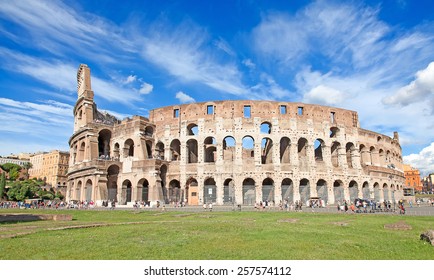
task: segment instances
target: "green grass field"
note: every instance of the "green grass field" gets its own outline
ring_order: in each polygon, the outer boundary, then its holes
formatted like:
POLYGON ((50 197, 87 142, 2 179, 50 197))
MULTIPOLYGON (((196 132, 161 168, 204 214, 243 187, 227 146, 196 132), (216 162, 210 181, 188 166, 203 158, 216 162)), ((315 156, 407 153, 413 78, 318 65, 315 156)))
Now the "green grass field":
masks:
MULTIPOLYGON (((52 211, 22 210, 18 213, 56 213, 73 215, 73 221, 41 221, 10 223, 0 223, 0 259, 81 260, 111 259, 116 260, 185 260, 275 260, 286 259, 301 260, 376 260, 380 259, 395 260, 403 259, 434 260, 434 247, 419 239, 421 232, 434 228, 434 217, 363 214, 331 214, 275 212, 211 212, 101 211, 82 211, 72 210, 52 211), (409 230, 397 230, 385 229, 385 224, 393 224, 399 222, 405 223, 413 228, 409 230)), ((0 210, 0 214, 18 212, 10 210, 0 210)))

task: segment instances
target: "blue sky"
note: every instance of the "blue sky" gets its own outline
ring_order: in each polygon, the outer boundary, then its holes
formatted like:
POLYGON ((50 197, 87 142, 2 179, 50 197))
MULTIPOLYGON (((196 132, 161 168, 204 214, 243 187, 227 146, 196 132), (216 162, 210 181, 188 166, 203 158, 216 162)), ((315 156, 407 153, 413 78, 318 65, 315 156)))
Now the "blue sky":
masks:
POLYGON ((214 100, 241 99, 277 100, 320 104, 358 111, 361 127, 391 136, 395 130, 399 132, 405 161, 425 173, 434 171, 434 2, 401 0, 369 1, 164 1, 14 1, 0 0, 0 155, 6 156, 12 153, 46 151, 54 149, 68 150, 68 141, 73 129, 72 111, 76 98, 76 72, 80 63, 88 64, 92 73, 92 85, 99 110, 109 112, 121 118, 133 115, 147 115, 150 109, 174 104, 214 100))

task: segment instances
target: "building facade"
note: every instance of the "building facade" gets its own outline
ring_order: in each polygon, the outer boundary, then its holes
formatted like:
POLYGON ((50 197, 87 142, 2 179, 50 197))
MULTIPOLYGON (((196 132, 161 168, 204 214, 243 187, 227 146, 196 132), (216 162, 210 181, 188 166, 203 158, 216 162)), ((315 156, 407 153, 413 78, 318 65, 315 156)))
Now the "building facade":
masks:
POLYGON ((69 152, 65 152, 57 150, 52 150, 54 151, 37 153, 30 157, 30 162, 32 167, 29 170, 29 177, 32 178, 42 179, 46 181, 46 184, 63 193, 66 193, 67 179, 67 173, 69 165, 69 152))
POLYGON ((403 164, 403 168, 405 179, 405 187, 409 188, 413 188, 414 190, 418 192, 422 191, 423 186, 422 183, 419 170, 414 168, 409 165, 403 164))
POLYGON ((92 200, 99 203, 105 200, 114 200, 121 204, 129 204, 135 201, 145 201, 169 203, 183 201, 190 205, 200 205, 206 203, 251 205, 259 201, 300 201, 304 203, 311 198, 320 198, 329 204, 361 198, 392 201, 402 198, 404 182, 401 149, 397 132, 391 137, 361 128, 359 124, 357 112, 337 108, 299 103, 267 101, 224 101, 197 103, 164 107, 151 110, 148 118, 135 116, 120 121, 108 114, 103 114, 97 110, 91 85, 90 69, 85 65, 80 65, 77 75, 78 97, 74 110, 74 131, 69 140, 70 152, 67 191, 67 200, 92 200))

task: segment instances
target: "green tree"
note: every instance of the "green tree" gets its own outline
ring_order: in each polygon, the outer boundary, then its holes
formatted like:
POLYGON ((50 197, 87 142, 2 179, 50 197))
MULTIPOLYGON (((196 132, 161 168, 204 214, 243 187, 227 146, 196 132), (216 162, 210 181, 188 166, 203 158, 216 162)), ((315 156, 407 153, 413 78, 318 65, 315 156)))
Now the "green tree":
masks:
POLYGON ((32 168, 32 163, 28 162, 27 162, 23 164, 23 168, 25 168, 26 172, 26 179, 29 179, 29 169, 32 168))
POLYGON ((21 171, 22 167, 16 164, 10 163, 6 163, 1 166, 1 167, 3 170, 9 173, 9 179, 14 181, 15 180, 19 177, 19 172, 21 171))
POLYGON ((6 182, 5 173, 1 173, 0 178, 0 200, 4 197, 6 182))

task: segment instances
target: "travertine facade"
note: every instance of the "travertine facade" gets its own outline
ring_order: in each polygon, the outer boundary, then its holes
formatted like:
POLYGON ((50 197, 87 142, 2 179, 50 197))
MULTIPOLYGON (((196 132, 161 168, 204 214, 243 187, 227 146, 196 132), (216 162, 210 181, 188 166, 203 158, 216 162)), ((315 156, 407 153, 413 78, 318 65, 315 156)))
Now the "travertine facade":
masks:
POLYGON ((116 200, 120 204, 127 204, 136 201, 185 202, 190 205, 199 205, 205 203, 250 205, 260 201, 305 201, 312 197, 319 197, 329 204, 356 198, 367 198, 381 201, 401 198, 404 178, 398 133, 394 133, 393 138, 360 128, 357 112, 336 108, 298 103, 267 101, 228 101, 208 102, 164 107, 150 111, 149 118, 137 116, 120 121, 109 115, 100 113, 97 109, 93 99, 94 94, 91 88, 90 69, 85 65, 81 65, 77 73, 78 89, 78 98, 74 111, 75 122, 74 132, 69 141, 71 154, 69 167, 67 199, 103 201, 116 200))

